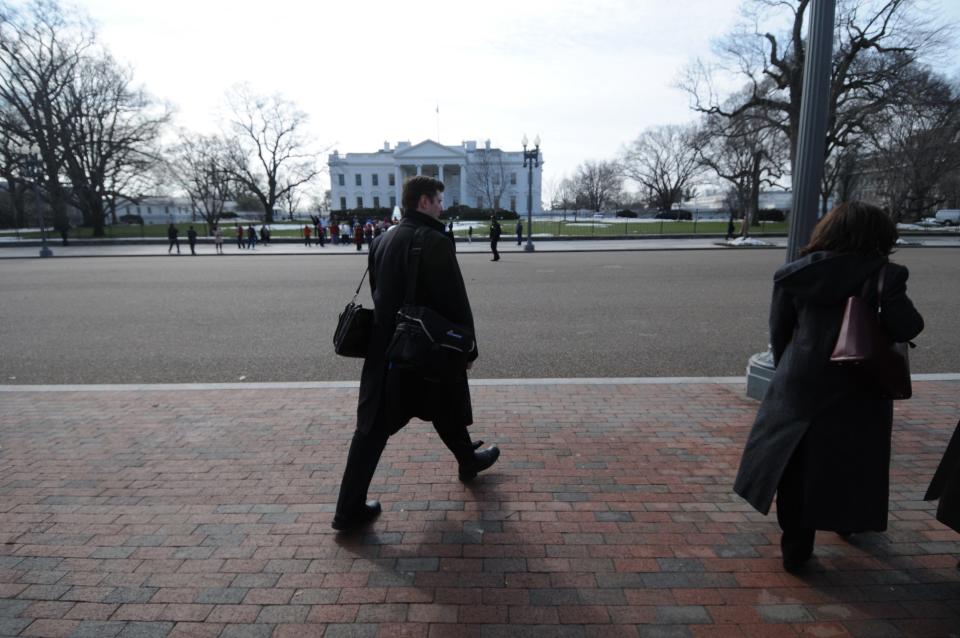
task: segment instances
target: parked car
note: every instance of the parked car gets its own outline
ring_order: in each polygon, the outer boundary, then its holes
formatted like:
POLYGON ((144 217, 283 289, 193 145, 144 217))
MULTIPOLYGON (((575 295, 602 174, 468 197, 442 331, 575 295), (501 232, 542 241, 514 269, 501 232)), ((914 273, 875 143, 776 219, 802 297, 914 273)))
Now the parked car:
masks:
POLYGON ((935 219, 939 225, 952 226, 956 226, 960 225, 960 209, 943 209, 936 212, 935 219))

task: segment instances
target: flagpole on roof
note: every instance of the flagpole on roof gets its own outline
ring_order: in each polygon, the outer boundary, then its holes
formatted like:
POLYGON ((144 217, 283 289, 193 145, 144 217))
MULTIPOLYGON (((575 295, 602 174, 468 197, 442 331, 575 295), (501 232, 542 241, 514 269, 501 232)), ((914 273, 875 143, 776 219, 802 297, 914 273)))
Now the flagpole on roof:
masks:
POLYGON ((436 121, 437 137, 436 141, 439 145, 440 141, 440 126, 439 107, 439 103, 437 102, 435 111, 436 115, 436 121))

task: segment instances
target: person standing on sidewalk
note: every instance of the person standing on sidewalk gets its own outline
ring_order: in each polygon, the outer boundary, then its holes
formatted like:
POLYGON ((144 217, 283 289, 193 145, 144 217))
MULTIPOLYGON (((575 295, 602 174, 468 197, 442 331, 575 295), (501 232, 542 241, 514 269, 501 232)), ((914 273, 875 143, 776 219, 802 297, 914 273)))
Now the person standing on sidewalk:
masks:
MULTIPOLYGON (((366 501, 368 488, 388 439, 415 417, 430 421, 443 442, 457 459, 459 480, 468 481, 495 463, 500 453, 496 446, 477 452, 466 428, 472 423, 472 410, 466 369, 443 381, 426 379, 414 372, 390 368, 386 360, 386 352, 394 332, 396 312, 404 304, 408 258, 415 233, 424 232, 416 286, 416 303, 430 308, 449 320, 473 331, 473 317, 453 244, 445 237, 443 223, 438 220, 443 210, 443 183, 429 176, 414 176, 404 183, 402 194, 404 217, 397 227, 375 239, 368 254, 369 274, 375 315, 372 339, 363 366, 359 394, 357 426, 349 449, 332 526, 335 530, 344 531, 363 526, 381 513, 378 501, 366 501)), ((469 358, 468 369, 478 355, 475 348, 469 358)))
POLYGON ((196 252, 195 250, 197 238, 197 233, 193 226, 191 225, 188 230, 187 237, 192 256, 196 256, 196 252))
POLYGON ((257 240, 257 233, 255 229, 252 224, 249 224, 247 230, 247 248, 251 250, 255 249, 256 244, 257 240))
POLYGON ((175 245, 177 249, 177 254, 180 254, 180 249, 179 242, 178 238, 179 232, 178 228, 171 222, 168 227, 167 233, 169 244, 168 251, 169 255, 175 245))
POLYGON ((522 245, 523 225, 522 221, 518 219, 516 226, 517 245, 520 246, 522 245))
POLYGON ((775 366, 774 376, 760 406, 742 456, 733 490, 763 514, 767 514, 775 493, 784 570, 799 571, 812 555, 816 530, 832 530, 844 536, 861 531, 884 531, 887 527, 893 405, 859 367, 833 365, 829 358, 837 341, 848 297, 868 289, 867 302, 882 306, 881 325, 891 340, 904 343, 922 332, 924 322, 906 293, 907 267, 887 261, 897 238, 896 226, 881 209, 859 202, 842 203, 820 220, 800 258, 781 267, 775 274, 770 315, 770 336, 775 366), (877 299, 879 272, 885 267, 881 299, 877 299))
POLYGON ((216 253, 222 255, 223 253, 223 235, 222 228, 218 225, 214 227, 214 236, 216 253))
POLYGON ((356 246, 356 251, 361 251, 362 249, 364 239, 363 228, 361 224, 358 221, 354 226, 354 242, 356 246))
POLYGON ((494 255, 491 261, 496 261, 500 260, 498 249, 498 244, 501 234, 501 227, 495 215, 491 217, 491 222, 489 234, 492 254, 494 255))
POLYGON ((244 249, 245 246, 244 241, 244 232, 242 226, 238 223, 236 226, 236 237, 239 250, 240 249, 244 249))
POLYGON ((312 231, 310 225, 305 225, 303 228, 303 234, 305 242, 305 246, 311 246, 311 233, 312 231))

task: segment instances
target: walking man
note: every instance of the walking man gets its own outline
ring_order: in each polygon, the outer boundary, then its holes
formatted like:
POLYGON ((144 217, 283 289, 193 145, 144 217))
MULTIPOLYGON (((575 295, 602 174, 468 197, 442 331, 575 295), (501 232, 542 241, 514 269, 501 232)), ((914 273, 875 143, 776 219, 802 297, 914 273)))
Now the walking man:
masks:
POLYGON ((244 244, 244 232, 242 226, 238 223, 236 226, 236 237, 239 250, 240 249, 244 249, 245 245, 244 244))
POLYGON ((168 231, 167 231, 169 243, 168 254, 170 254, 175 245, 177 249, 177 254, 180 254, 180 249, 178 237, 179 231, 177 227, 171 222, 168 227, 168 231))
POLYGON ((222 228, 218 225, 214 227, 214 237, 215 243, 216 253, 222 255, 223 253, 223 235, 222 228))
POLYGON ((252 224, 249 224, 247 230, 247 248, 252 250, 255 249, 256 244, 257 240, 257 233, 255 229, 252 224))
POLYGON ((187 237, 188 235, 188 241, 192 255, 196 256, 195 248, 197 239, 197 233, 192 225, 188 229, 187 237))
MULTIPOLYGON (((347 458, 332 527, 344 531, 364 526, 381 513, 378 501, 367 501, 367 491, 388 438, 406 425, 414 417, 429 421, 457 461, 460 481, 469 481, 496 462, 500 452, 496 445, 477 453, 466 428, 473 422, 466 369, 442 380, 424 378, 416 372, 390 368, 386 360, 386 352, 395 328, 395 315, 404 302, 407 271, 414 236, 420 231, 423 235, 416 287, 417 303, 437 312, 448 320, 473 331, 472 313, 453 245, 444 235, 444 225, 438 220, 443 210, 443 182, 422 175, 408 178, 402 190, 403 219, 395 229, 376 238, 370 248, 368 260, 375 318, 372 338, 361 376, 357 425, 347 458)), ((478 355, 475 348, 466 367, 470 367, 478 355)))
POLYGON ((500 258, 497 246, 501 235, 501 226, 495 216, 491 216, 491 224, 489 233, 491 248, 493 255, 492 261, 498 261, 500 258))
POLYGON ((517 244, 518 246, 522 245, 523 228, 523 224, 521 220, 518 220, 516 227, 517 244))

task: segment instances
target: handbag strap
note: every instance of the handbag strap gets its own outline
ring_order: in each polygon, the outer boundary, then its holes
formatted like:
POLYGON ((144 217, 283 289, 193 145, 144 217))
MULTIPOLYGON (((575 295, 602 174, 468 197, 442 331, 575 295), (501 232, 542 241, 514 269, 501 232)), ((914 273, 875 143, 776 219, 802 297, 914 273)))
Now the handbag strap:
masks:
POLYGON ((369 264, 364 272, 359 284, 351 301, 351 303, 355 302, 363 285, 363 283, 369 271, 369 264))
POLYGON ((884 285, 887 263, 885 262, 879 270, 877 282, 877 312, 879 315, 882 311, 882 296, 884 285))
POLYGON ((424 242, 424 238, 427 231, 427 227, 421 226, 416 229, 410 245, 407 257, 407 270, 404 305, 414 305, 420 261, 424 242))

